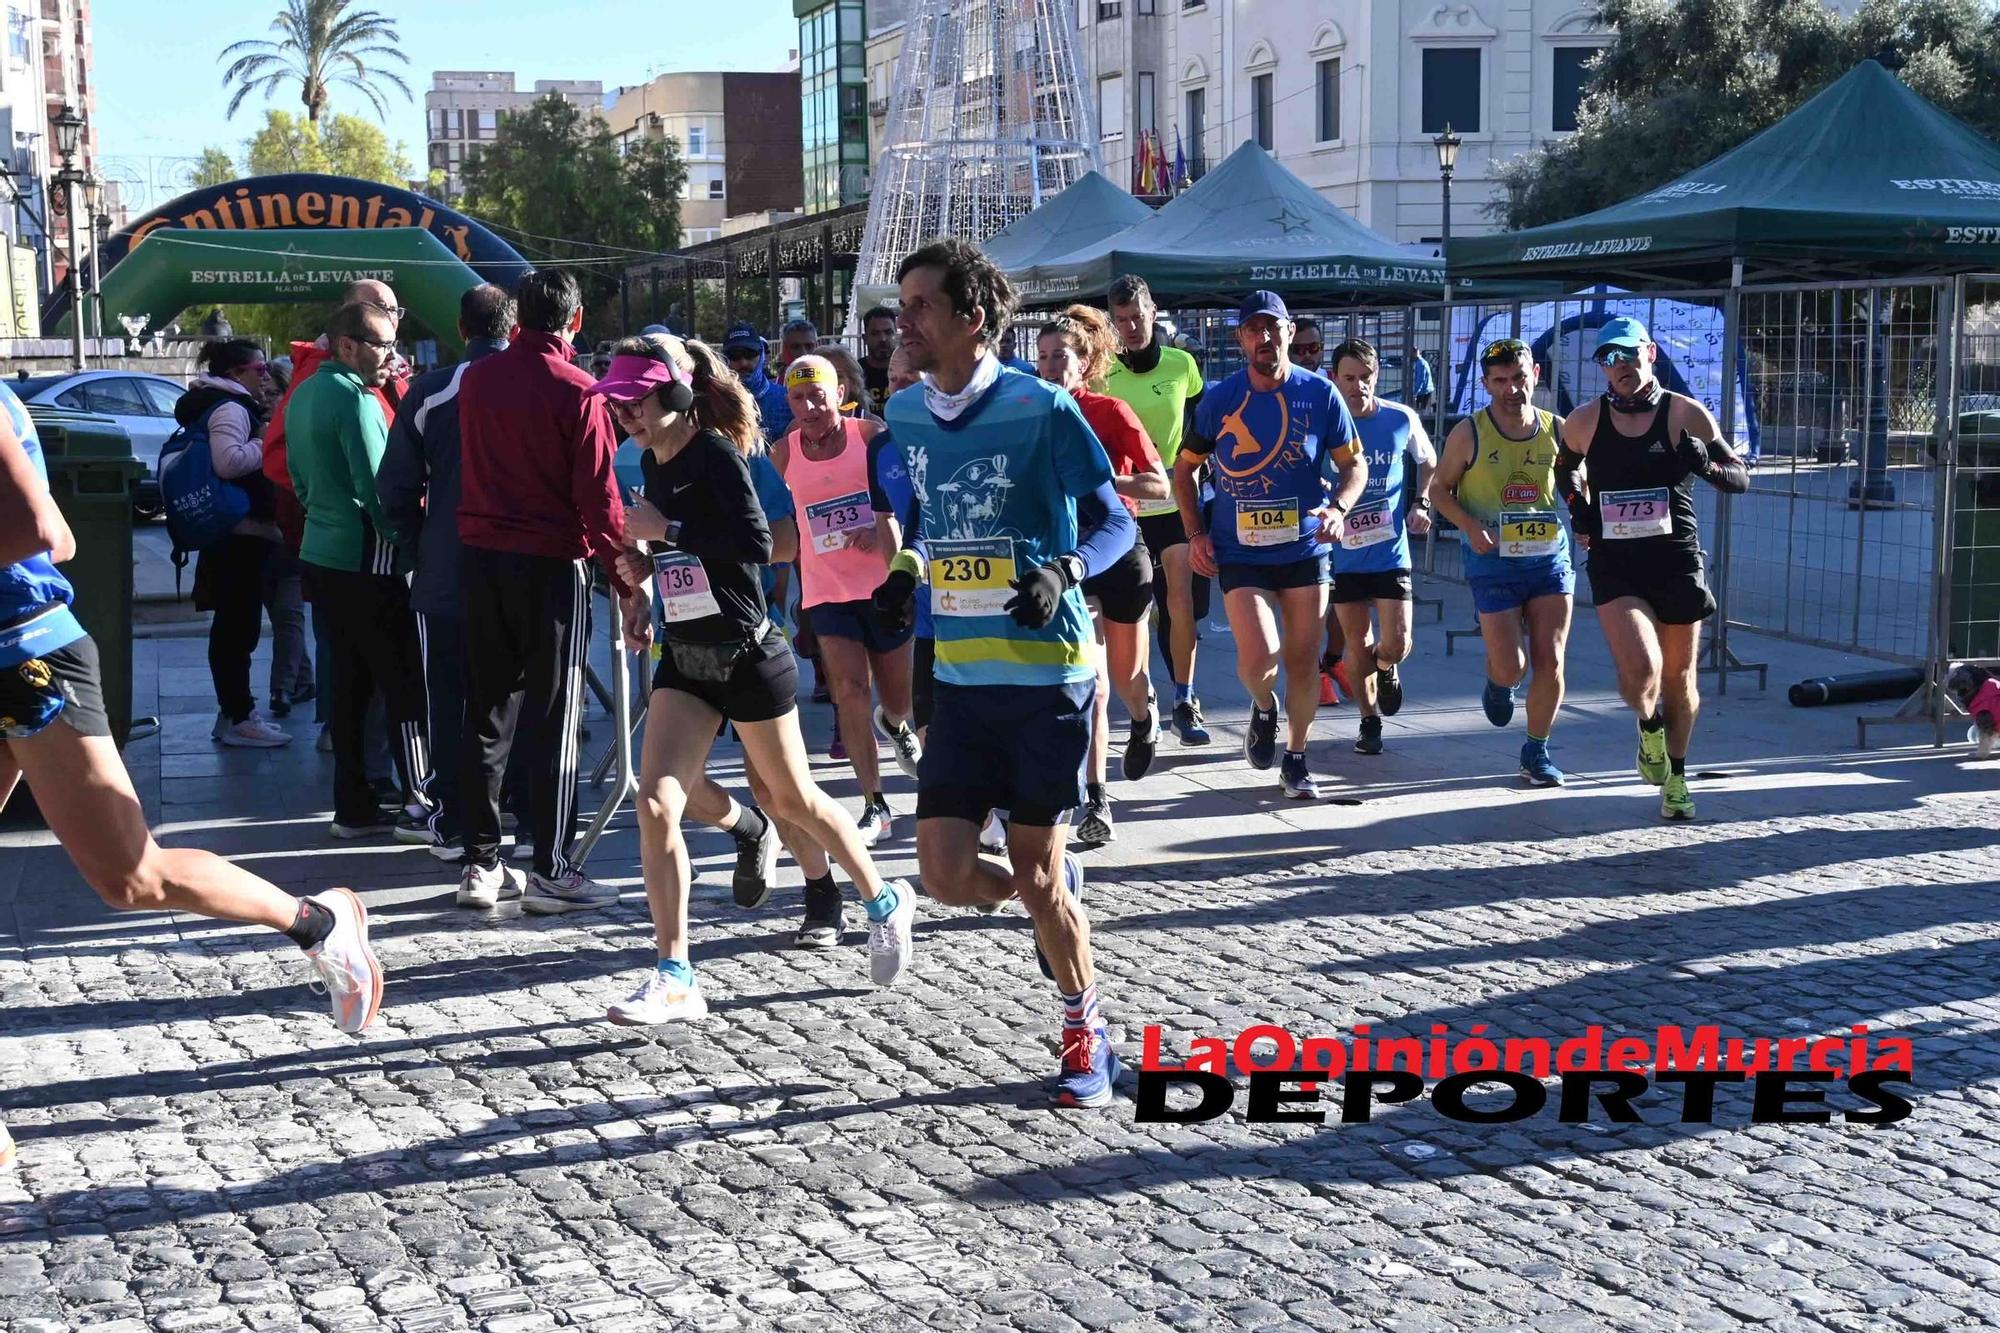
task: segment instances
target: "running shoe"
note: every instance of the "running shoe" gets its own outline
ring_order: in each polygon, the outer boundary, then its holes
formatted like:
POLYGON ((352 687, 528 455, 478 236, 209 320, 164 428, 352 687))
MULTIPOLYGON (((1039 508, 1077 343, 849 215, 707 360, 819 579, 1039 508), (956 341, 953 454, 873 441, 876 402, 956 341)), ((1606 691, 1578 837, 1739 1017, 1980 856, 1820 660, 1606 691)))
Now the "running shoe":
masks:
POLYGON ((1380 755, 1383 751, 1383 726, 1380 716, 1364 716, 1360 722, 1360 730, 1354 745, 1355 752, 1365 755, 1380 755))
POLYGON ((454 862, 463 860, 464 846, 462 837, 455 835, 437 834, 426 848, 432 855, 441 861, 454 862))
POLYGON ((1531 740, 1523 744, 1520 756, 1520 774, 1531 785, 1539 787, 1559 787, 1564 785, 1567 776, 1553 763, 1546 743, 1531 740))
POLYGON ((1122 774, 1127 781, 1136 781, 1144 777, 1156 756, 1160 729, 1160 719, 1156 699, 1149 696, 1145 716, 1132 719, 1123 758, 1122 774))
POLYGON ((331 753, 333 749, 333 740, 331 735, 330 726, 322 725, 315 743, 316 750, 321 753, 331 753))
POLYGON ((700 990, 698 978, 684 984, 656 968, 649 971, 646 977, 629 997, 610 1005, 606 1015, 608 1022, 623 1026, 648 1026, 679 1021, 693 1021, 707 1016, 708 1008, 700 990))
POLYGON ((1688 790, 1685 775, 1670 772, 1663 786, 1661 805, 1661 817, 1667 820, 1692 820, 1695 816, 1695 804, 1688 790))
POLYGON ((254 711, 240 723, 228 724, 225 717, 218 715, 217 725, 212 731, 212 738, 224 746, 252 748, 277 748, 289 744, 292 739, 291 734, 278 727, 262 713, 254 711))
POLYGON ((618 889, 591 880, 579 872, 572 871, 558 876, 545 876, 538 872, 530 872, 522 905, 526 912, 538 915, 549 915, 607 907, 619 901, 618 889))
POLYGON ((870 920, 868 945, 871 979, 877 987, 886 988, 894 985, 906 969, 913 951, 912 933, 916 899, 915 891, 906 882, 898 881, 892 885, 898 895, 897 906, 886 919, 879 921, 870 920))
MULTIPOLYGON (((1082 865, 1073 853, 1064 851, 1062 866, 1065 891, 1080 910, 1084 887, 1084 873, 1082 865)), ((1035 941, 1036 960, 1042 975, 1047 979, 1054 981, 1052 969, 1037 937, 1035 941)))
POLYGON ((1067 1108, 1095 1108, 1107 1105, 1113 1100, 1116 1082, 1123 1073, 1123 1068, 1102 1026, 1086 1028, 1063 1028, 1061 1070, 1052 1088, 1056 1105, 1067 1108))
POLYGON ((396 842, 408 845, 431 847, 436 840, 430 828, 431 812, 421 807, 413 809, 407 807, 398 812, 392 836, 396 842))
POLYGON ((1191 698, 1184 702, 1176 704, 1173 713, 1173 725, 1182 746, 1189 747, 1205 746, 1211 743, 1211 737, 1205 725, 1199 700, 1191 698))
POLYGON ((828 949, 837 947, 841 940, 844 924, 844 902, 839 888, 830 878, 818 887, 809 881, 805 887, 805 905, 804 916, 795 936, 793 947, 799 949, 828 949))
POLYGON ((1318 705, 1322 707, 1336 706, 1339 701, 1335 685, 1332 677, 1327 670, 1323 669, 1320 673, 1320 687, 1318 699, 1318 705))
POLYGON ((330 934, 306 953, 330 1001, 333 1017, 342 1033, 359 1034, 374 1020, 380 1006, 383 987, 383 969, 369 945, 366 906, 350 889, 338 888, 310 896, 309 900, 333 915, 335 924, 330 934))
POLYGON ((866 804, 857 825, 863 847, 872 849, 879 843, 893 834, 893 812, 885 800, 871 800, 866 804))
POLYGON ((393 833, 397 827, 398 815, 376 809, 363 816, 347 819, 335 818, 329 826, 329 833, 337 839, 352 840, 372 837, 393 833))
POLYGON ((811 696, 812 702, 824 704, 831 702, 830 685, 824 674, 815 667, 815 682, 811 696))
POLYGON ((1007 827, 1002 812, 995 810, 989 813, 980 833, 980 848, 984 853, 1005 857, 1008 852, 1008 842, 1007 827))
POLYGON ((508 859, 519 861, 529 861, 533 859, 535 850, 532 837, 524 837, 516 834, 506 853, 508 859))
POLYGON ((892 724, 887 711, 878 704, 873 713, 873 725, 891 745, 899 768, 905 775, 913 780, 917 779, 922 755, 922 745, 913 725, 907 720, 900 724, 892 724))
POLYGON ((1283 757, 1280 769, 1280 781, 1282 793, 1288 798, 1302 800, 1317 800, 1319 796, 1316 781, 1309 771, 1303 755, 1296 756, 1288 754, 1283 757))
POLYGON ((522 898, 525 887, 525 876, 512 866, 500 863, 488 868, 469 863, 463 869, 455 900, 459 906, 480 909, 491 909, 501 901, 522 898))
POLYGON ((1378 669, 1376 676, 1379 709, 1383 716, 1394 716, 1401 710, 1404 696, 1398 668, 1393 665, 1378 669))
POLYGON ((1638 731, 1637 772, 1644 781, 1657 787, 1665 784, 1670 772, 1670 765, 1666 747, 1666 738, 1664 726, 1650 730, 1641 726, 1638 731))
POLYGON ((1485 685, 1482 697, 1482 705, 1487 718, 1494 727, 1504 727, 1508 725, 1515 711, 1516 696, 1514 687, 1503 687, 1489 679, 1485 685))
POLYGON ((16 1150, 14 1141, 4 1124, 0 1124, 0 1172, 12 1167, 16 1159, 16 1150))
POLYGON ((777 861, 779 840, 774 821, 766 816, 762 835, 754 839, 734 837, 737 848, 737 858, 732 880, 733 900, 738 907, 748 910, 763 906, 770 896, 777 861))
POLYGON ((830 742, 828 751, 829 759, 833 761, 845 761, 848 757, 848 753, 836 726, 836 730, 830 742))
POLYGON ((1078 847, 1084 850, 1093 850, 1115 841, 1115 828, 1108 796, 1102 796, 1086 805, 1084 814, 1075 827, 1075 840, 1078 847))
POLYGON ((1251 767, 1258 770, 1269 770, 1276 761, 1278 713, 1275 704, 1270 709, 1264 710, 1253 707, 1244 742, 1244 759, 1251 767))

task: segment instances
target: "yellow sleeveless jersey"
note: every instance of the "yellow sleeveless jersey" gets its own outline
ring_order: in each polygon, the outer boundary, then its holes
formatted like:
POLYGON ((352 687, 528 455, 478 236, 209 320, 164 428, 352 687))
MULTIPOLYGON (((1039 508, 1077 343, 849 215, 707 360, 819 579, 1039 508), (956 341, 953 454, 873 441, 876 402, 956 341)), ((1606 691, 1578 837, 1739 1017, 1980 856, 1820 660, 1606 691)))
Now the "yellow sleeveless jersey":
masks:
POLYGON ((1476 455, 1455 489, 1460 504, 1485 524, 1496 524, 1503 510, 1561 510, 1554 480, 1558 443, 1555 414, 1536 408, 1536 433, 1519 441, 1503 434, 1493 421, 1489 410, 1483 409, 1474 416, 1476 455))

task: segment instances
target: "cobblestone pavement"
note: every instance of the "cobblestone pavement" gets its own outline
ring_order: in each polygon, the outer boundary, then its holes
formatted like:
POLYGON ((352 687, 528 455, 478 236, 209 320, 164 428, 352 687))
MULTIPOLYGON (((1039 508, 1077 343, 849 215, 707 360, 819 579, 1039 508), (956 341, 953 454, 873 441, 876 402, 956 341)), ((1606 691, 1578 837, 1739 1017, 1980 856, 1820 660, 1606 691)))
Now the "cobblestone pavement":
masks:
MULTIPOLYGON (((1562 793, 1526 793, 1511 777, 1518 738, 1477 721, 1478 661, 1424 627, 1387 756, 1353 757, 1351 706, 1321 723, 1313 757, 1334 798, 1309 809, 1285 802, 1235 754, 1244 713, 1213 639, 1203 673, 1218 744, 1201 757, 1166 748, 1160 772, 1122 791, 1120 842, 1094 855, 1089 901, 1107 1010, 1130 1064, 1147 1023, 1164 1025, 1169 1049, 1264 1021, 1301 1033, 1468 1031, 1551 1037, 1712 1021, 1731 1034, 1903 1033, 1915 1039, 1915 1112, 1893 1127, 1750 1124, 1747 1089, 1720 1093, 1715 1124, 1677 1124, 1678 1104, 1649 1093, 1641 1122, 1459 1124, 1422 1101, 1380 1109, 1368 1124, 1246 1125, 1238 1109, 1204 1125, 1136 1124, 1129 1096, 1104 1114, 1047 1109, 1058 1017, 1018 912, 989 919, 922 904, 913 973, 893 992, 868 989, 860 930, 832 954, 787 952, 796 888, 747 915, 729 905, 720 835, 697 835, 696 955, 715 1014, 684 1030, 634 1034, 601 1018, 649 959, 629 815, 590 867, 628 890, 613 912, 551 920, 458 912, 445 869, 417 850, 333 845, 324 836, 324 756, 211 750, 201 642, 142 641, 139 711, 165 715, 163 735, 132 747, 133 769, 169 840, 215 847, 298 891, 351 882, 367 894, 391 983, 380 1025, 360 1041, 338 1035, 283 940, 167 916, 112 918, 34 834, 0 831, 0 1113, 20 1140, 21 1166, 0 1180, 0 1330, 223 1330, 1102 1328, 1934 1328, 2000 1325, 2000 981, 2000 764, 1967 763, 1964 748, 1851 752, 1853 710, 1798 711, 1737 681, 1710 709, 1695 755, 1702 823, 1667 828, 1628 769, 1631 745, 1595 626, 1581 623, 1557 758, 1581 771, 1562 793)), ((1827 659, 1769 645, 1778 681, 1830 669, 1827 659)), ((899 820, 891 868, 909 871, 910 825, 899 820)), ((844 767, 819 770, 852 803, 844 767)))

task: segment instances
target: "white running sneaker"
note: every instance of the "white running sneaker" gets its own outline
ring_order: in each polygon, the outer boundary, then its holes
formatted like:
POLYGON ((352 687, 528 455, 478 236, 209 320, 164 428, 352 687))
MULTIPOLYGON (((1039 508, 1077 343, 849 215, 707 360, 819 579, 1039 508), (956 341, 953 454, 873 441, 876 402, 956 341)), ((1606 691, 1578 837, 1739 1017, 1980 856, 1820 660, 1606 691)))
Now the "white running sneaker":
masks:
POLYGON ((700 990, 698 977, 685 985, 655 968, 648 971, 647 976, 630 996, 611 1005, 606 1016, 609 1022, 623 1026, 648 1026, 678 1021, 693 1021, 707 1016, 708 1007, 700 990))
POLYGON ((524 892, 525 878, 521 871, 503 863, 487 869, 470 863, 464 867, 456 897, 458 906, 490 910, 501 901, 521 898, 524 892))
POLYGON ((893 833, 893 813, 886 802, 869 801, 856 824, 862 845, 870 850, 893 833))
POLYGON ((306 954, 327 992, 336 1024, 344 1033, 359 1034, 373 1021, 381 1005, 384 971, 369 946, 366 907, 351 889, 337 888, 309 897, 310 901, 333 914, 336 922, 331 933, 306 954))
POLYGON ((226 746, 258 748, 276 748, 289 744, 292 739, 291 734, 281 729, 262 714, 253 710, 250 716, 235 724, 226 724, 226 718, 219 717, 216 729, 212 733, 213 739, 226 746))
POLYGON ((572 871, 556 877, 546 877, 537 872, 529 872, 522 908, 530 914, 545 915, 602 908, 617 903, 619 893, 615 888, 592 881, 580 873, 572 871))
POLYGON ((0 1171, 6 1170, 13 1166, 16 1158, 16 1150, 14 1141, 4 1123, 0 1123, 0 1171))
POLYGON ((897 765, 904 774, 913 780, 918 778, 923 745, 910 721, 893 725, 885 708, 877 704, 873 714, 873 726, 890 744, 895 753, 897 765))
POLYGON ((1000 811, 996 810, 990 812, 980 834, 979 842, 982 851, 989 854, 1003 857, 1007 855, 1008 849, 1006 824, 1000 811))
POLYGON ((898 895, 898 904, 887 918, 878 922, 871 920, 869 932, 870 977, 877 987, 892 987, 907 967, 913 950, 913 928, 916 894, 905 881, 895 881, 890 885, 898 895))

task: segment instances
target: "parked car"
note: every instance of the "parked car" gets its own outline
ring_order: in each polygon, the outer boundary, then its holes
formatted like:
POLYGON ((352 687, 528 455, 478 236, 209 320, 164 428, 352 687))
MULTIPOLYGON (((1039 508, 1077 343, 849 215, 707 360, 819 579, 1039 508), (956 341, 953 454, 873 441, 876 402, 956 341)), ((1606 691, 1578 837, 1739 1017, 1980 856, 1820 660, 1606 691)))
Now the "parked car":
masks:
POLYGON ((109 370, 35 376, 6 381, 11 389, 28 406, 58 407, 112 417, 130 436, 134 456, 146 464, 147 474, 134 484, 134 516, 142 520, 159 518, 162 512, 158 482, 158 461, 162 445, 176 430, 173 407, 185 391, 185 385, 166 377, 140 372, 109 370))

